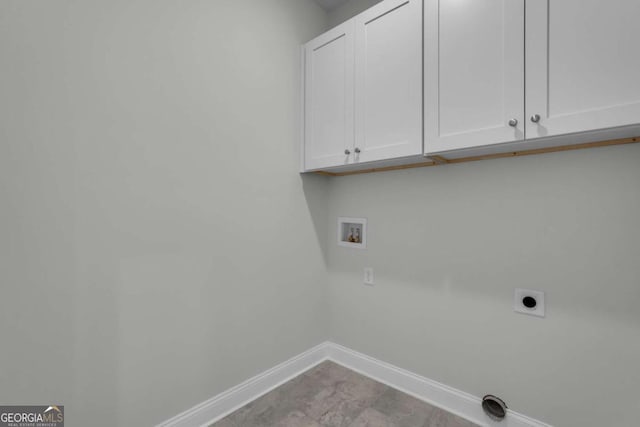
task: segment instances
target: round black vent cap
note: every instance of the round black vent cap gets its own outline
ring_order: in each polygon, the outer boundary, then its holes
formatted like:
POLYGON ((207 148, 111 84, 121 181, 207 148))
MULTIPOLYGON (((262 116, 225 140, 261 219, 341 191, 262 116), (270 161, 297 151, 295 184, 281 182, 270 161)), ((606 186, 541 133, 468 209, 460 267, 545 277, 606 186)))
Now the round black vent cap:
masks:
POLYGON ((485 395, 482 400, 482 407, 485 413, 492 419, 496 421, 501 421, 506 417, 507 411, 507 407, 504 401, 496 396, 490 395, 485 395))

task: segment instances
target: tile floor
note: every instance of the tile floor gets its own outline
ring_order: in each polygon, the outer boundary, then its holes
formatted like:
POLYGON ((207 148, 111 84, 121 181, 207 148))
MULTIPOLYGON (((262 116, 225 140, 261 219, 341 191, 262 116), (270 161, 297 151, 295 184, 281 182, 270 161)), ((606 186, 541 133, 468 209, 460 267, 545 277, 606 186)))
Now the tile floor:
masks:
POLYGON ((223 419, 215 423, 210 427, 405 427, 478 427, 472 423, 334 363, 326 361, 245 406, 223 419))

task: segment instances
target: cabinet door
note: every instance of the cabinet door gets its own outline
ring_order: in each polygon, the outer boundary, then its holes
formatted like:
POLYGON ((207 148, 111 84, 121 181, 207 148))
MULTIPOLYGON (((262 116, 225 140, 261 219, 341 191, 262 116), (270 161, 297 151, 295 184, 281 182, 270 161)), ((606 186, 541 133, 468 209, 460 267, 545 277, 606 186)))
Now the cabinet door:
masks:
POLYGON ((526 87, 527 139, 640 123, 640 37, 638 31, 638 19, 640 15, 640 0, 527 0, 526 47, 526 87), (538 123, 532 122, 532 116, 540 115, 538 123))
POLYGON ((425 152, 430 153, 523 140, 524 134, 524 0, 425 0, 425 152))
POLYGON ((305 143, 304 148, 305 170, 317 169, 347 164, 352 156, 345 154, 345 150, 353 151, 354 136, 353 117, 354 101, 354 54, 353 21, 348 21, 306 44, 305 49, 305 143))
POLYGON ((363 162, 388 159, 422 154, 422 0, 386 0, 367 10, 355 18, 356 59, 355 114, 355 133, 356 137, 354 162, 363 162))

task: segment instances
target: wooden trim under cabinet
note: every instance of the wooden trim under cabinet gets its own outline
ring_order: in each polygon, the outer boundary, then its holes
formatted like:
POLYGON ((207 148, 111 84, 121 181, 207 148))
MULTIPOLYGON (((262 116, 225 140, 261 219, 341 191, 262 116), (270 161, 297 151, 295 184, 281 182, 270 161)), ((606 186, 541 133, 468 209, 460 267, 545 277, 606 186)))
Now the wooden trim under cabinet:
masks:
POLYGON ((368 169, 340 172, 316 171, 316 174, 328 176, 343 176, 390 171, 443 165, 469 162, 483 160, 526 156, 556 152, 570 151, 583 149, 636 143, 640 142, 640 136, 586 143, 526 150, 465 157, 452 159, 448 159, 440 155, 427 156, 428 161, 408 164, 383 167, 376 167, 368 169))

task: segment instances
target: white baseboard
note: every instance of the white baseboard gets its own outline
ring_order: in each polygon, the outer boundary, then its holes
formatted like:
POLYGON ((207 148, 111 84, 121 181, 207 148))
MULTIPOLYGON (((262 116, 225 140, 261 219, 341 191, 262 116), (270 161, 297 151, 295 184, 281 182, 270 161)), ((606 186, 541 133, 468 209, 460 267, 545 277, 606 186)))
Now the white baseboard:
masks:
POLYGON ((323 343, 268 370, 255 376, 240 384, 231 388, 196 406, 158 425, 157 427, 203 427, 208 426, 270 391, 290 380, 321 362, 327 359, 327 349, 328 343, 323 343))
POLYGON ((496 422, 487 417, 482 410, 480 398, 426 378, 334 343, 325 342, 218 395, 158 425, 157 427, 205 427, 213 423, 325 360, 330 360, 443 409, 484 427, 552 427, 547 424, 510 410, 505 420, 496 422))
POLYGON ((328 359, 385 384, 475 423, 484 427, 551 427, 550 425, 510 410, 504 420, 497 422, 490 419, 483 411, 481 405, 481 398, 453 388, 376 359, 334 343, 327 343, 328 359))

